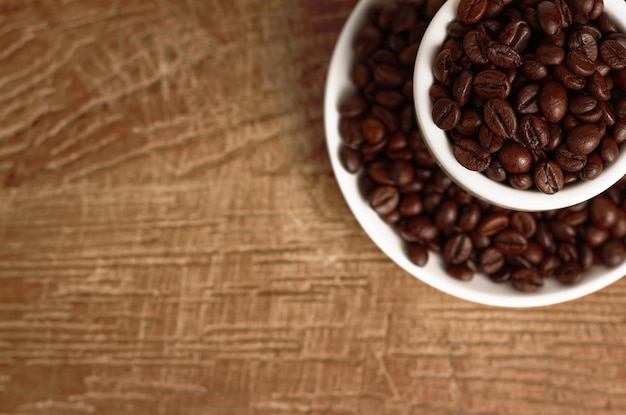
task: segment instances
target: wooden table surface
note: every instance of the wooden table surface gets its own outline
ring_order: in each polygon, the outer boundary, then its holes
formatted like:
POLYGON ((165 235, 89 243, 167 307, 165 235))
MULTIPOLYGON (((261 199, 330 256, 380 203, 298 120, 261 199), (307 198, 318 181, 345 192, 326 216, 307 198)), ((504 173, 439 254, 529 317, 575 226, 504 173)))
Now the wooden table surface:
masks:
POLYGON ((576 302, 532 310, 507 310, 472 304, 435 291, 398 268, 375 247, 352 217, 332 175, 323 133, 322 98, 329 58, 339 31, 356 0, 1 0, 0 5, 0 363, 0 415, 160 414, 165 415, 269 415, 626 414, 626 280, 576 302))

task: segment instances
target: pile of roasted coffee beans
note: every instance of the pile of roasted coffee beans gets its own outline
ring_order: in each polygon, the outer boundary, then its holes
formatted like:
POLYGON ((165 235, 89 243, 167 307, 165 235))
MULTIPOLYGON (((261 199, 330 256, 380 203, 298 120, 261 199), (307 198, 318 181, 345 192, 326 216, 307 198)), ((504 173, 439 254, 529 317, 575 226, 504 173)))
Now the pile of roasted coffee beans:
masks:
POLYGON ((448 36, 433 64, 433 72, 437 81, 431 89, 432 113, 434 123, 447 132, 453 147, 453 153, 460 164, 471 170, 483 172, 493 180, 507 183, 518 189, 536 188, 547 194, 553 194, 574 181, 594 179, 619 156, 619 144, 626 141, 626 35, 621 33, 603 10, 603 0, 460 0, 457 12, 458 18, 448 26, 448 36))
POLYGON ((353 45, 357 58, 350 73, 357 92, 341 101, 339 131, 343 142, 339 150, 340 161, 345 169, 358 175, 358 185, 362 195, 383 220, 390 224, 405 242, 406 254, 416 265, 424 266, 433 253, 441 258, 449 275, 460 280, 470 280, 478 271, 498 283, 510 282, 518 291, 531 292, 539 290, 545 278, 555 278, 563 284, 575 284, 593 264, 603 264, 611 268, 620 264, 626 259, 626 218, 623 211, 626 206, 626 181, 622 181, 591 201, 564 209, 537 213, 517 212, 493 206, 466 193, 452 182, 437 165, 426 147, 414 116, 412 92, 413 65, 419 42, 430 19, 441 5, 441 1, 407 0, 376 6, 370 11, 368 23, 356 35, 353 45))

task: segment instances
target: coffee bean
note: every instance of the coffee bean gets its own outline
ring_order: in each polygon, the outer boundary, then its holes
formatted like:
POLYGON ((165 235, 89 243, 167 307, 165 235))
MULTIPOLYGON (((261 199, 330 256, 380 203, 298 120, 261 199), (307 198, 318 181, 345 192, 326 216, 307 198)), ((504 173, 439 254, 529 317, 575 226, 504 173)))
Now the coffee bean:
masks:
POLYGON ((548 74, 548 70, 547 65, 533 58, 526 57, 524 63, 520 69, 523 76, 528 79, 537 81, 545 78, 548 74))
POLYGON ((583 30, 578 30, 569 35, 568 41, 568 48, 571 50, 579 50, 590 59, 593 61, 596 61, 598 56, 598 46, 597 42, 595 38, 590 32, 583 30))
POLYGON ((554 194, 563 188, 564 182, 563 172, 556 162, 549 161, 542 161, 537 164, 534 171, 534 181, 537 188, 544 193, 549 194, 554 194))
POLYGON ((490 40, 488 36, 483 32, 476 30, 470 30, 465 36, 463 40, 463 49, 471 63, 482 65, 489 62, 487 51, 490 40))
POLYGON ((496 134, 506 138, 511 138, 517 129, 517 117, 511 105, 504 99, 497 98, 489 100, 486 104, 483 111, 483 115, 486 125, 496 134))
POLYGON ((536 150, 544 148, 548 144, 549 138, 549 127, 545 120, 536 115, 524 115, 519 122, 518 133, 522 144, 529 150, 536 150))
POLYGON ((512 173, 524 173, 530 171, 532 167, 532 156, 529 150, 519 143, 510 140, 505 142, 501 149, 497 153, 498 159, 506 171, 512 173))
POLYGON ((530 83, 521 87, 515 98, 514 107, 517 112, 521 114, 534 114, 539 112, 538 99, 540 88, 538 84, 534 83, 530 83))
POLYGON ((626 258, 626 248, 623 242, 616 239, 612 239, 606 243, 601 247, 600 254, 601 259, 603 264, 608 267, 612 268, 617 266, 624 262, 626 258))
POLYGON ((356 37, 353 44, 353 48, 358 58, 361 59, 365 58, 378 49, 382 42, 382 33, 376 26, 370 25, 362 28, 356 37))
POLYGON ((594 259, 594 252, 592 248, 588 245, 581 242, 578 246, 578 263, 582 269, 582 271, 588 271, 592 267, 594 259))
POLYGON ((527 248, 527 240, 521 234, 516 231, 512 230, 505 230, 495 236, 494 242, 494 246, 501 252, 505 255, 519 255, 523 253, 527 248))
POLYGON ((382 186, 373 190, 369 197, 370 204, 373 209, 380 215, 384 215, 388 214, 394 210, 398 206, 399 200, 399 193, 394 187, 390 186, 382 186))
POLYGON ((577 172, 583 169, 586 164, 587 160, 587 155, 578 155, 570 151, 566 145, 562 145, 557 148, 555 155, 555 160, 559 167, 566 171, 571 172, 577 172))
POLYGON ((557 65, 562 63, 565 57, 565 50, 562 48, 552 44, 544 44, 538 46, 535 52, 535 55, 538 61, 547 65, 557 65))
POLYGON ((487 274, 493 274, 500 270, 504 267, 505 263, 504 257, 500 251, 493 247, 489 247, 482 251, 478 258, 478 265, 480 270, 487 274))
POLYGON ((472 271, 465 266, 448 265, 446 268, 446 273, 452 277, 459 280, 465 281, 469 281, 473 278, 474 274, 472 271))
POLYGON ((544 32, 548 35, 554 35, 561 30, 562 24, 562 16, 557 7, 552 1, 546 1, 541 1, 537 6, 537 15, 540 25, 544 32))
POLYGON ((472 89, 473 79, 473 74, 467 70, 463 70, 455 80, 452 87, 452 96, 460 106, 464 106, 468 103, 472 89))
POLYGON ((586 85, 586 81, 584 77, 577 75, 571 71, 564 65, 560 64, 553 67, 552 74, 556 80, 560 83, 566 88, 573 90, 579 90, 584 89, 586 85))
POLYGON ((438 127, 444 130, 450 130, 456 127, 460 120, 461 116, 461 109, 458 103, 450 99, 444 98, 436 102, 433 107, 432 112, 433 120, 438 127))
POLYGON ((479 206, 474 204, 470 204, 465 206, 462 208, 458 218, 458 225, 462 231, 467 232, 474 230, 480 220, 481 216, 481 210, 479 206))
POLYGON ((604 229, 608 229, 615 225, 618 219, 619 210, 615 203, 606 197, 602 196, 598 196, 592 200, 589 211, 591 220, 596 227, 604 229))
POLYGON ((582 235, 584 239, 590 246, 594 248, 598 247, 608 240, 610 236, 610 232, 606 229, 596 227, 595 225, 589 224, 582 230, 582 235))
POLYGON ((450 49, 443 49, 437 56, 434 62, 433 69, 433 73, 436 79, 442 84, 446 86, 450 86, 451 82, 451 78, 459 69, 452 58, 452 54, 450 49))
POLYGON ((590 13, 593 8, 594 4, 594 0, 576 0, 578 1, 574 1, 570 2, 570 6, 571 6, 574 12, 582 16, 586 16, 590 13))
POLYGON ((572 226, 563 221, 559 220, 553 220, 548 223, 549 228, 553 235, 558 239, 567 241, 575 238, 576 234, 576 229, 572 226))
POLYGON ((507 24, 502 30, 499 35, 498 40, 499 43, 513 47, 519 54, 526 49, 531 37, 531 30, 527 23, 523 20, 514 20, 507 24))
POLYGON ((455 144, 453 148, 453 153, 455 157, 461 165, 470 170, 477 171, 484 171, 489 166, 491 159, 490 154, 481 148, 479 144, 476 141, 468 139, 463 139, 455 144))
POLYGON ((354 149, 348 146, 342 145, 339 152, 339 158, 342 165, 348 172, 353 173, 357 172, 361 168, 362 164, 362 158, 361 153, 354 149))
POLYGON ((595 124, 591 124, 582 124, 576 127, 568 134, 566 142, 569 150, 578 155, 587 155, 593 151, 598 145, 602 137, 601 129, 595 124))
POLYGON ((536 230, 536 221, 534 217, 530 213, 526 212, 512 212, 510 219, 510 224, 511 228, 519 233, 526 238, 531 238, 535 234, 536 230))
POLYGON ((410 219, 408 223, 408 228, 409 232, 415 236, 420 240, 426 242, 432 241, 436 239, 438 235, 438 230, 431 220, 425 215, 421 215, 410 219))
POLYGON ((457 234, 446 242, 443 249, 443 256, 445 261, 450 264, 457 265, 462 263, 469 259, 473 249, 473 246, 470 238, 465 234, 457 234))
POLYGON ((455 128, 458 132, 464 136, 475 136, 478 132, 483 122, 483 118, 476 110, 470 109, 463 109, 461 112, 461 117, 458 124, 455 128))
POLYGON ((626 65, 626 47, 616 40, 609 39, 604 41, 600 44, 599 51, 600 55, 602 59, 611 69, 618 70, 623 69, 626 65))
POLYGON ((485 217, 480 223, 477 228, 478 235, 483 236, 489 237, 494 235, 504 230, 509 226, 510 218, 506 214, 500 213, 494 213, 485 217))
POLYGON ((513 47, 507 45, 501 44, 496 43, 488 47, 487 52, 488 59, 495 65, 502 68, 517 68, 521 66, 524 62, 523 58, 520 55, 513 47))
POLYGON ((481 98, 488 100, 496 98, 504 98, 508 97, 511 91, 511 84, 504 72, 496 70, 486 70, 477 73, 473 79, 473 91, 481 98))
POLYGON ((567 53, 565 60, 565 64, 569 70, 573 73, 577 75, 586 77, 592 75, 596 68, 594 61, 585 55, 582 51, 578 50, 572 50, 567 53))
POLYGON ((457 14, 462 23, 469 24, 473 24, 477 22, 482 19, 487 9, 488 0, 460 0, 457 9, 457 14))
POLYGON ((582 280, 583 270, 577 263, 573 262, 567 262, 562 264, 555 269, 555 275, 557 280, 561 283, 567 285, 572 285, 578 283, 582 280))
POLYGON ((605 136, 602 140, 600 144, 600 155, 604 163, 604 165, 608 166, 616 162, 619 155, 619 148, 617 142, 613 139, 609 137, 605 136))
POLYGON ((404 77, 402 73, 397 69, 389 65, 385 64, 381 64, 374 67, 373 73, 375 82, 379 85, 384 88, 396 88, 400 86, 404 83, 404 77))
POLYGON ((526 293, 533 293, 538 291, 544 286, 543 280, 539 274, 535 271, 521 268, 513 271, 511 276, 512 282, 513 287, 519 291, 526 293))
POLYGON ((557 123, 561 121, 565 115, 568 108, 567 90, 559 83, 553 81, 545 84, 540 90, 538 98, 538 105, 542 114, 546 119, 548 121, 552 123, 557 123))
POLYGON ((412 182, 414 178, 414 170, 411 162, 399 160, 391 164, 390 172, 390 176, 394 183, 398 186, 405 186, 412 182))
POLYGON ((434 222, 436 227, 441 230, 445 229, 450 228, 456 223, 458 215, 459 209, 458 203, 452 200, 447 200, 441 203, 435 216, 435 220, 434 222))
POLYGON ((407 253, 410 260, 415 264, 421 267, 425 266, 428 261, 428 251, 427 247, 419 243, 408 243, 407 246, 407 253))

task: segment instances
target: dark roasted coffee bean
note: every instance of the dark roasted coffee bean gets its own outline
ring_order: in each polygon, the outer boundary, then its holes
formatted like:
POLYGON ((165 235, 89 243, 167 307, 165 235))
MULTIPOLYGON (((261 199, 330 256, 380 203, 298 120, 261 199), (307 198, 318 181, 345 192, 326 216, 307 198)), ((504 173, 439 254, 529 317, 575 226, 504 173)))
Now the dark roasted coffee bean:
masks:
POLYGON ((539 291, 543 287, 544 283, 542 277, 535 271, 527 269, 521 268, 512 272, 511 278, 513 287, 517 290, 526 293, 533 293, 539 291))
POLYGON ((544 32, 548 35, 554 35, 561 30, 562 26, 562 16, 557 7, 552 1, 545 0, 540 2, 537 6, 537 15, 540 25, 544 32))
POLYGON ((500 213, 493 213, 483 218, 478 226, 477 231, 478 235, 487 237, 492 236, 506 229, 509 225, 510 219, 506 214, 500 213))
POLYGON ((489 153, 494 153, 501 149, 501 148, 504 143, 504 138, 493 133, 493 131, 483 124, 480 128, 479 133, 479 143, 482 148, 489 153))
POLYGON ((602 137, 602 130, 595 124, 581 124, 568 133, 566 142, 569 149, 574 153, 578 155, 587 155, 593 151, 598 145, 602 137))
POLYGON ((431 103, 436 103, 439 99, 446 98, 451 98, 451 95, 448 89, 443 85, 438 83, 434 83, 430 88, 429 91, 429 95, 431 103))
POLYGON ((575 74, 581 76, 590 76, 594 72, 596 67, 594 61, 585 55, 582 51, 578 50, 572 50, 567 53, 565 60, 565 64, 570 71, 575 74))
POLYGON ((548 69, 546 64, 540 62, 534 58, 525 58, 524 63, 520 69, 522 75, 526 78, 530 80, 535 80, 535 81, 543 79, 548 75, 548 69))
POLYGON ((410 194, 403 197, 398 208, 401 215, 405 217, 412 217, 421 214, 424 210, 423 202, 420 196, 416 194, 410 194))
POLYGON ((599 228, 608 229, 615 225, 618 219, 619 210, 615 203, 605 196, 596 196, 591 202, 589 212, 592 223, 599 228))
POLYGON ((561 264, 561 260, 555 255, 544 255, 544 259, 541 262, 538 267, 538 271, 541 276, 545 278, 553 275, 557 267, 561 264))
POLYGON ((537 225, 537 229, 535 235, 535 239, 538 244, 547 252, 551 254, 556 254, 556 245, 554 239, 554 237, 548 227, 547 223, 541 223, 537 225))
POLYGON ((544 193, 549 194, 554 194, 563 188, 564 184, 564 179, 562 170, 555 162, 549 161, 542 161, 537 164, 534 171, 534 181, 537 188, 544 193))
POLYGON ((619 119, 615 124, 613 128, 613 137, 616 141, 619 145, 620 144, 626 141, 626 116, 625 118, 619 119))
POLYGON ((518 133, 522 144, 529 150, 536 150, 544 148, 548 144, 549 138, 549 127, 545 120, 536 115, 524 115, 519 119, 518 133))
POLYGON ((371 109, 371 115, 382 122, 386 128, 387 132, 394 132, 398 130, 399 126, 399 121, 397 115, 386 108, 378 105, 374 105, 371 109))
POLYGON ((599 54, 602 59, 611 69, 616 70, 620 70, 626 67, 626 48, 618 40, 609 39, 602 42, 599 47, 599 54))
POLYGON ((468 58, 472 63, 482 65, 488 63, 489 61, 487 53, 487 49, 490 41, 489 37, 483 32, 476 30, 470 30, 465 36, 463 40, 463 48, 468 58))
POLYGON ((530 26, 523 20, 515 20, 507 24, 500 33, 498 38, 498 42, 512 47, 519 53, 525 50, 530 40, 531 34, 530 26))
POLYGON ((362 164, 362 157, 360 152, 348 146, 342 145, 339 152, 339 158, 342 165, 348 172, 353 173, 357 172, 361 168, 362 164))
POLYGON ((406 161, 399 160, 391 164, 390 171, 390 176, 394 182, 398 186, 405 186, 412 182, 414 178, 414 171, 413 166, 410 162, 406 161))
POLYGON ((382 186, 373 190, 369 196, 370 204, 375 211, 380 215, 385 215, 390 213, 398 206, 399 200, 399 194, 397 190, 393 187, 389 186, 382 186))
POLYGON ((551 123, 557 123, 561 121, 567 112, 568 104, 567 91, 560 83, 551 81, 545 84, 540 90, 538 100, 538 106, 543 116, 551 123))
POLYGON ((596 70, 587 80, 587 89, 592 96, 601 101, 607 101, 611 98, 611 93, 607 83, 607 78, 603 76, 598 72, 596 70))
POLYGON ((419 240, 427 242, 432 241, 436 239, 438 235, 438 230, 431 220, 427 216, 421 215, 422 216, 417 216, 410 219, 407 226, 410 233, 417 237, 419 240))
POLYGON ((473 79, 473 90, 478 96, 486 100, 497 98, 507 98, 511 91, 511 84, 504 72, 496 70, 486 70, 477 73, 473 79))
POLYGON ((450 86, 452 77, 459 69, 452 58, 452 54, 450 49, 443 49, 437 56, 434 62, 433 67, 433 73, 436 79, 441 83, 446 86, 450 86))
POLYGON ((527 240, 521 234, 516 231, 512 230, 505 230, 495 236, 494 241, 494 246, 501 252, 505 255, 509 255, 513 256, 522 254, 527 248, 527 240))
POLYGON ((488 47, 487 52, 488 59, 495 65, 499 67, 508 69, 521 67, 524 62, 523 58, 520 55, 513 47, 507 45, 501 44, 494 44, 488 47))
POLYGON ((559 220, 553 220, 548 223, 549 228, 552 233, 557 239, 566 240, 566 241, 575 238, 576 234, 576 229, 572 226, 563 221, 559 220))
POLYGON ((610 238, 610 233, 608 229, 599 228, 592 224, 586 226, 583 230, 582 235, 587 243, 593 248, 595 248, 601 245, 610 238))
POLYGON ((457 14, 462 23, 469 24, 473 24, 479 21, 484 16, 487 9, 488 0, 460 0, 457 9, 457 14))
POLYGON ((539 244, 533 241, 529 241, 527 249, 523 254, 524 259, 526 259, 531 265, 538 266, 542 262, 544 257, 544 253, 543 249, 539 245, 539 244))
POLYGON ((444 98, 437 101, 434 105, 432 111, 433 120, 437 126, 443 130, 450 130, 456 127, 460 120, 461 116, 461 110, 459 104, 451 99, 444 98))
POLYGON ((489 247, 481 252, 478 258, 478 265, 480 270, 487 274, 493 274, 502 269, 505 264, 504 257, 500 251, 493 247, 489 247))
POLYGON ((570 50, 579 50, 591 60, 596 62, 598 55, 598 45, 596 40, 592 34, 587 31, 582 30, 578 30, 571 34, 568 39, 568 46, 570 50))
POLYGON ((429 255, 428 254, 428 249, 423 245, 419 243, 407 243, 407 253, 410 260, 415 264, 421 267, 425 266, 428 260, 429 255))
POLYGON ((626 258, 626 248, 623 242, 616 239, 614 239, 609 241, 602 246, 600 250, 600 256, 603 264, 608 267, 612 268, 617 266, 624 262, 626 258))
POLYGON ((341 102, 338 109, 341 116, 344 117, 357 117, 363 114, 368 108, 368 103, 362 96, 357 94, 341 102))
POLYGON ((528 190, 533 186, 534 182, 532 175, 528 173, 521 173, 517 174, 508 174, 508 181, 511 186, 512 187, 519 190, 528 190))
POLYGON ((556 278, 560 283, 568 285, 572 285, 578 283, 582 280, 583 272, 582 268, 575 262, 565 262, 556 268, 554 272, 556 278))
POLYGON ((378 49, 382 43, 383 36, 380 30, 376 26, 370 25, 362 28, 357 35, 354 41, 353 46, 355 52, 358 58, 361 59, 365 58, 378 49))
POLYGON ((534 83, 530 83, 521 87, 515 98, 514 107, 517 112, 521 114, 534 114, 539 112, 538 100, 539 92, 540 88, 538 84, 534 83))
POLYGON ((529 150, 519 143, 510 140, 505 142, 501 149, 497 153, 498 159, 506 171, 512 173, 524 173, 530 171, 532 167, 532 156, 529 150))
POLYGON ((446 268, 446 273, 456 279, 464 281, 468 281, 473 278, 474 274, 470 269, 465 266, 455 265, 447 265, 446 268))
POLYGON ((587 155, 578 155, 570 151, 566 145, 561 145, 556 149, 555 156, 555 160, 558 165, 564 170, 570 172, 577 172, 583 169, 586 164, 587 160, 587 155))
POLYGON ((510 217, 510 227, 518 232, 526 238, 530 238, 535 235, 536 229, 536 221, 532 214, 525 212, 513 212, 510 217))
POLYGON ((613 139, 605 135, 600 144, 600 155, 605 165, 608 166, 616 162, 619 155, 619 148, 617 142, 613 139))
POLYGON ((473 79, 473 74, 467 70, 463 70, 454 81, 452 88, 452 96, 457 102, 460 106, 465 106, 469 100, 472 89, 473 79))
POLYGON ((575 13, 580 14, 578 15, 586 16, 590 13, 593 8, 594 4, 594 0, 577 0, 569 3, 575 13))
POLYGON ((484 171, 489 165, 491 161, 491 155, 481 148, 481 147, 476 141, 469 139, 462 139, 453 146, 453 153, 458 162, 466 168, 473 171, 484 171))
POLYGON ((563 140, 563 127, 559 124, 549 124, 550 136, 549 142, 546 146, 546 150, 550 151, 554 151, 558 146, 560 146, 563 140))
POLYGON ((475 110, 471 109, 465 109, 461 111, 461 117, 459 122, 455 128, 460 133, 465 136, 475 136, 478 132, 481 127, 483 120, 482 116, 475 110))
POLYGON ((580 90, 586 87, 586 81, 584 77, 575 74, 571 71, 564 65, 560 64, 553 67, 552 74, 556 80, 560 83, 565 87, 572 90, 580 90))
POLYGON ((458 225, 462 231, 467 232, 472 231, 476 227, 480 220, 482 212, 479 206, 474 204, 470 204, 465 206, 462 208, 458 218, 458 225))
POLYGON ((362 127, 362 131, 363 137, 367 142, 371 144, 375 144, 380 142, 384 139, 386 131, 385 125, 382 122, 375 118, 368 118, 363 121, 362 127))
POLYGON ((497 98, 487 101, 483 110, 483 115, 486 125, 496 134, 506 138, 511 138, 517 129, 517 117, 511 105, 505 100, 497 98))
POLYGON ((447 200, 442 202, 437 211, 434 222, 437 228, 441 230, 452 227, 456 223, 458 215, 459 208, 458 203, 452 200, 447 200))
POLYGON ((535 52, 535 55, 538 61, 547 65, 557 65, 562 63, 565 57, 565 51, 563 48, 556 46, 552 44, 544 44, 538 46, 535 52))
POLYGON ((389 65, 385 64, 381 64, 374 67, 373 73, 375 82, 379 85, 384 88, 396 88, 400 86, 404 83, 404 77, 401 71, 389 65))
POLYGON ((467 235, 462 233, 454 236, 445 243, 443 250, 443 255, 444 259, 447 263, 456 265, 461 264, 467 260, 472 253, 473 247, 471 240, 467 235))

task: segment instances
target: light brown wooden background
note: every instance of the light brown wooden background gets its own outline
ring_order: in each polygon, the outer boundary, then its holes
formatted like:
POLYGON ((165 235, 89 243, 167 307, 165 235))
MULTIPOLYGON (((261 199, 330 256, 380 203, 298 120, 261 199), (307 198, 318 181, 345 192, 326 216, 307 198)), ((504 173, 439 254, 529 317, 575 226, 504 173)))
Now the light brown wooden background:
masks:
POLYGON ((321 105, 327 65, 334 42, 355 0, 0 0, 0 359, 0 413, 14 415, 152 414, 271 415, 626 414, 626 280, 577 302, 535 310, 505 310, 476 305, 441 294, 401 271, 380 253, 352 218, 332 176, 324 142, 321 105))

